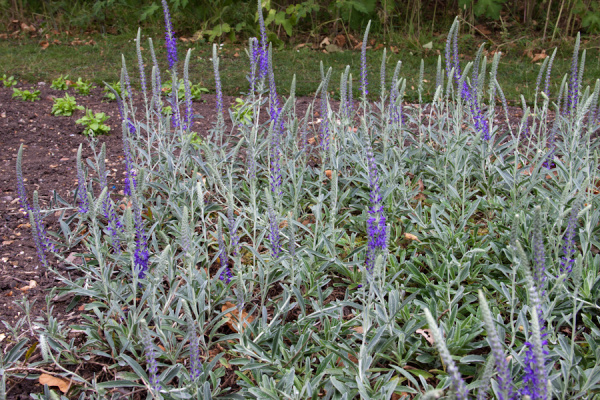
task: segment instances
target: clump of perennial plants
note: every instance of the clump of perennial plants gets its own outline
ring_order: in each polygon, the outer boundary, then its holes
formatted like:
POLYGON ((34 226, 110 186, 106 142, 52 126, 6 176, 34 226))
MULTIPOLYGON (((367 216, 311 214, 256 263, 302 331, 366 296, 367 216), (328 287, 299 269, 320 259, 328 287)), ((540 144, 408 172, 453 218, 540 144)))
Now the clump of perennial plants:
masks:
POLYGON ((340 108, 330 106, 331 69, 322 64, 319 97, 305 110, 298 112, 292 80, 287 99, 275 85, 276 68, 260 1, 257 10, 260 38, 249 39, 248 91, 229 114, 222 103, 217 48, 213 54, 217 99, 215 124, 209 132, 189 132, 194 110, 189 82, 190 52, 180 66, 167 1, 163 1, 170 80, 183 76, 183 96, 175 89, 164 98, 159 64, 150 39, 148 49, 152 63, 148 87, 140 32, 135 43, 144 104, 135 104, 127 67, 123 61, 119 91, 108 87, 118 104, 122 124, 123 154, 107 154, 90 139, 94 157, 85 161, 80 147, 77 160, 77 186, 69 199, 51 195, 47 211, 40 208, 37 190, 29 201, 21 165, 23 149, 17 155, 17 192, 32 229, 39 260, 61 283, 60 293, 50 292, 48 315, 34 322, 43 352, 42 360, 24 355, 35 344, 19 334, 26 317, 9 326, 11 349, 0 363, 6 380, 22 379, 20 367, 54 371, 73 381, 69 397, 101 397, 121 390, 154 398, 425 399, 445 395, 450 398, 544 399, 591 398, 600 392, 597 307, 600 301, 597 243, 600 203, 595 183, 599 181, 595 122, 600 84, 584 88, 583 57, 564 79, 555 99, 549 92, 553 55, 538 73, 536 103, 523 107, 528 119, 505 128, 494 125, 509 111, 496 77, 501 56, 496 52, 488 72, 483 47, 465 67, 458 59, 458 23, 454 24, 447 39, 445 70, 439 57, 434 101, 417 107, 402 107, 406 84, 399 61, 388 85, 385 57, 380 67, 381 99, 373 104, 368 91, 368 24, 360 56, 360 71, 347 66, 340 78, 340 108), (63 294, 69 296, 71 308, 84 304, 82 322, 72 327, 56 323, 50 303, 63 294), (105 160, 121 156, 127 172, 123 183, 108 175, 105 160), (84 378, 77 373, 89 363, 108 373, 84 378), (56 231, 47 230, 44 219, 57 218, 56 231), (76 251, 83 263, 76 265, 66 256, 76 251), (494 100, 498 94, 503 111, 497 115, 494 100), (77 331, 82 342, 65 340, 77 331), (139 120, 133 110, 146 111, 139 120), (123 194, 113 189, 124 183, 123 194))

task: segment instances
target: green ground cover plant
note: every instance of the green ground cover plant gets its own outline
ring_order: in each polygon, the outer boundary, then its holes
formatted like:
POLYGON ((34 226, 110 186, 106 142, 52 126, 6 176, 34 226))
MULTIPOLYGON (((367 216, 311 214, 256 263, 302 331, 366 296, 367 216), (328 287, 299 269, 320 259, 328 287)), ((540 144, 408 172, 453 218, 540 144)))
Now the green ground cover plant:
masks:
POLYGON ((2 74, 4 75, 0 78, 0 80, 2 80, 4 87, 12 87, 16 85, 17 83, 16 78, 15 80, 14 76, 7 76, 6 74, 2 74))
POLYGON ((70 96, 67 94, 62 98, 53 98, 54 103, 52 107, 51 114, 58 116, 71 116, 75 110, 82 110, 86 109, 83 106, 77 105, 75 97, 70 96))
MULTIPOLYGON (((78 188, 69 200, 55 194, 48 210, 40 210, 35 190, 30 203, 21 166, 23 147, 17 157, 18 194, 28 213, 41 264, 53 271, 65 285, 49 294, 46 320, 30 322, 37 333, 42 359, 20 365, 30 343, 14 334, 14 346, 0 362, 6 376, 31 368, 55 368, 55 375, 73 382, 69 396, 99 398, 120 396, 111 390, 145 391, 149 398, 363 399, 418 398, 575 399, 600 397, 599 247, 598 144, 600 80, 584 86, 586 53, 576 41, 569 72, 555 85, 554 54, 539 67, 531 106, 523 100, 523 118, 519 126, 499 125, 508 112, 503 89, 497 79, 502 64, 499 52, 489 62, 481 47, 470 62, 462 64, 457 42, 458 22, 454 22, 430 80, 435 87, 431 102, 423 102, 425 65, 410 71, 398 61, 390 74, 385 49, 377 66, 378 80, 370 79, 366 27, 358 69, 348 65, 334 81, 331 67, 319 64, 315 100, 303 116, 295 112, 296 78, 292 77, 287 98, 275 79, 275 53, 266 38, 263 17, 259 11, 260 37, 249 39, 247 76, 249 87, 237 112, 224 113, 219 48, 212 49, 217 121, 206 139, 192 145, 191 50, 180 60, 165 1, 167 72, 155 63, 147 68, 137 40, 138 66, 143 103, 133 104, 125 62, 120 75, 125 101, 115 92, 122 120, 126 183, 123 197, 112 190, 106 174, 106 149, 90 138, 94 158, 83 161, 81 146, 77 155, 78 188), (86 320, 78 326, 63 326, 52 317, 52 297, 73 295, 72 308, 85 299, 86 320), (113 371, 102 380, 82 378, 77 369, 91 360, 113 371), (174 83, 182 71, 185 96, 163 94, 161 82, 168 75, 174 83), (417 75, 418 104, 409 108, 404 102, 408 75, 417 75), (46 263, 50 252, 79 273, 78 279, 46 263), (47 232, 43 218, 59 211, 59 232, 47 232), (77 346, 69 338, 71 331, 85 332, 85 341, 77 346), (330 102, 330 89, 339 82, 339 106, 330 102), (65 259, 79 245, 81 266, 65 259), (134 108, 145 110, 145 117, 136 120, 134 108), (173 107, 170 117, 161 113, 167 103, 173 107), (379 100, 369 99, 374 87, 378 87, 379 100), (492 107, 499 96, 504 113, 492 107)), ((37 398, 58 397, 50 388, 37 398)))
POLYGON ((85 126, 84 131, 82 132, 85 136, 89 136, 93 137, 99 135, 106 134, 110 131, 110 127, 103 123, 111 117, 102 112, 95 113, 91 110, 87 109, 84 116, 77 120, 76 123, 80 124, 85 126))
POLYGON ((83 80, 80 76, 73 84, 72 86, 78 94, 83 95, 90 95, 91 89, 95 87, 91 81, 89 80, 83 80))
POLYGON ((57 90, 67 90, 69 86, 68 85, 67 81, 69 77, 68 75, 60 75, 59 77, 53 80, 52 80, 50 88, 57 90))
POLYGON ((12 98, 19 98, 23 101, 29 101, 33 102, 40 99, 39 98, 40 94, 40 90, 29 90, 23 89, 13 88, 13 91, 12 98))

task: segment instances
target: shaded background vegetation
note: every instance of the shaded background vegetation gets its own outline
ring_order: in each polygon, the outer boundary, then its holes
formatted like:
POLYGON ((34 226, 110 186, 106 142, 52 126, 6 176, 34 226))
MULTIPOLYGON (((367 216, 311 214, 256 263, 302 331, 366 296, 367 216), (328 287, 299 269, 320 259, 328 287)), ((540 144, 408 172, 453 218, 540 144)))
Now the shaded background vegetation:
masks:
MULTIPOLYGON (((276 41, 305 36, 314 37, 324 34, 358 34, 363 31, 368 20, 372 20, 371 33, 392 41, 397 34, 408 40, 423 40, 436 33, 446 32, 456 15, 460 15, 466 23, 465 28, 473 33, 505 35, 523 30, 544 40, 563 38, 581 31, 588 34, 600 33, 600 3, 596 0, 341 0, 262 0, 263 9, 272 40, 276 41)), ((101 33, 126 33, 136 29, 140 24, 145 27, 161 26, 162 14, 160 0, 65 0, 57 1, 35 0, 0 0, 0 30, 13 33, 23 23, 36 29, 89 31, 96 30, 101 33)), ((193 35, 202 40, 241 40, 257 34, 256 5, 255 1, 229 0, 168 0, 178 35, 193 35)))

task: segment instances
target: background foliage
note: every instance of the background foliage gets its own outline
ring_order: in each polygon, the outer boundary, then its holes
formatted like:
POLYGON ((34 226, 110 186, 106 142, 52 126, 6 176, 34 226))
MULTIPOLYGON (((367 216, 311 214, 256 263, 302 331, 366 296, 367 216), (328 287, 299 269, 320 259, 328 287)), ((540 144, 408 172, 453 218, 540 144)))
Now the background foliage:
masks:
MULTIPOLYGON (((480 25, 485 25, 495 31, 504 32, 509 28, 520 28, 542 35, 544 39, 572 35, 578 31, 592 34, 600 32, 600 5, 594 0, 417 0, 343 0, 305 1, 283 0, 279 1, 263 0, 263 11, 270 34, 286 40, 297 35, 307 35, 359 33, 369 20, 373 21, 371 32, 376 35, 384 35, 391 39, 395 35, 409 35, 413 37, 447 31, 455 15, 461 15, 471 26, 465 25, 465 29, 476 29, 480 25)), ((154 26, 162 20, 160 1, 126 0, 65 0, 48 2, 41 0, 0 0, 0 29, 6 31, 18 29, 21 23, 31 24, 37 29, 74 30, 95 30, 112 33, 128 32, 140 24, 154 26)), ((168 4, 173 14, 179 35, 195 34, 211 41, 228 37, 233 40, 256 35, 256 8, 253 2, 238 0, 169 0, 168 4)))

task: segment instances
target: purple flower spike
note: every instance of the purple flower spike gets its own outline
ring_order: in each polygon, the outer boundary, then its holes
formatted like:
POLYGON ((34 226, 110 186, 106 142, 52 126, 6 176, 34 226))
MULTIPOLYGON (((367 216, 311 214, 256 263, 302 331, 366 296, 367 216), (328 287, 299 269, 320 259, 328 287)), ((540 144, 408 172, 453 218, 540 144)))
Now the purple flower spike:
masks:
POLYGON ((134 193, 131 198, 135 229, 135 238, 134 263, 135 272, 137 273, 138 279, 144 279, 148 268, 149 254, 147 237, 142 218, 142 211, 137 199, 137 197, 134 193))
POLYGON ((281 142, 284 132, 284 122, 281 107, 276 111, 271 134, 270 157, 271 161, 270 170, 270 178, 269 176, 271 191, 278 196, 282 194, 281 188, 282 184, 281 165, 281 142))
POLYGON ((548 400, 548 395, 547 391, 548 379, 546 371, 546 356, 549 352, 544 348, 547 344, 547 340, 543 339, 541 332, 543 328, 543 322, 540 317, 541 311, 540 299, 538 295, 538 289, 532 284, 529 288, 532 309, 531 311, 532 319, 531 323, 532 331, 530 334, 531 340, 525 343, 526 350, 524 360, 524 369, 525 373, 523 377, 524 384, 521 393, 524 396, 529 396, 531 400, 548 400))
POLYGON ((191 380, 196 380, 201 374, 202 368, 202 364, 200 359, 199 340, 198 336, 196 332, 195 324, 192 322, 190 329, 190 368, 191 366, 190 376, 191 380))
POLYGON ((217 227, 217 236, 219 252, 219 260, 221 268, 225 268, 224 269, 219 278, 221 280, 227 282, 225 283, 230 283, 232 277, 232 273, 229 267, 229 261, 226 246, 224 241, 223 234, 222 224, 220 220, 217 227))
POLYGON ((87 192, 85 180, 85 176, 82 165, 81 159, 82 145, 80 144, 77 155, 77 165, 78 191, 79 208, 79 212, 84 214, 89 211, 89 204, 87 196, 87 192))
POLYGON ((378 252, 386 249, 387 245, 387 241, 386 236, 387 232, 386 223, 386 218, 384 214, 377 173, 377 167, 371 146, 367 147, 367 158, 369 170, 370 201, 371 205, 368 212, 369 216, 367 223, 367 230, 368 238, 366 262, 367 270, 372 272, 378 252))
POLYGON ((248 80, 251 86, 251 93, 254 93, 255 87, 257 83, 258 79, 257 71, 257 67, 260 60, 260 50, 257 37, 253 37, 249 39, 249 46, 250 74, 248 80))
POLYGON ((31 210, 32 208, 28 201, 27 197, 27 193, 25 188, 23 175, 22 172, 22 158, 23 146, 21 143, 17 156, 16 168, 17 182, 17 191, 22 207, 26 211, 31 210))
MULTIPOLYGON (((130 196, 135 191, 136 187, 135 171, 133 169, 133 164, 131 152, 129 142, 127 135, 123 134, 123 147, 125 158, 125 171, 124 194, 130 196)), ((128 125, 131 134, 132 128, 135 133, 135 127, 129 118, 128 125)))
POLYGON ((260 29, 260 47, 258 52, 259 54, 259 74, 258 79, 262 79, 268 76, 268 59, 269 55, 267 38, 266 33, 266 29, 264 19, 262 12, 262 7, 261 0, 258 0, 258 17, 260 29))
POLYGON ((274 259, 278 258, 281 251, 280 234, 278 218, 274 208, 273 199, 269 190, 265 187, 265 192, 267 203, 267 208, 269 224, 270 229, 269 234, 271 245, 271 254, 274 259))
POLYGON ((561 258, 561 273, 570 274, 574 265, 576 248, 575 241, 577 222, 577 217, 581 207, 581 201, 576 201, 572 208, 571 213, 570 213, 564 238, 563 255, 561 258))
POLYGON ((164 13, 166 33, 165 37, 166 41, 167 53, 169 65, 169 70, 170 68, 172 71, 178 60, 177 55, 176 43, 176 39, 174 36, 169 10, 166 0, 162 0, 163 11, 164 13))
POLYGON ((154 391, 158 392, 161 388, 158 375, 158 368, 153 344, 150 337, 148 333, 145 333, 142 339, 143 341, 146 360, 149 374, 149 383, 151 387, 154 391))

